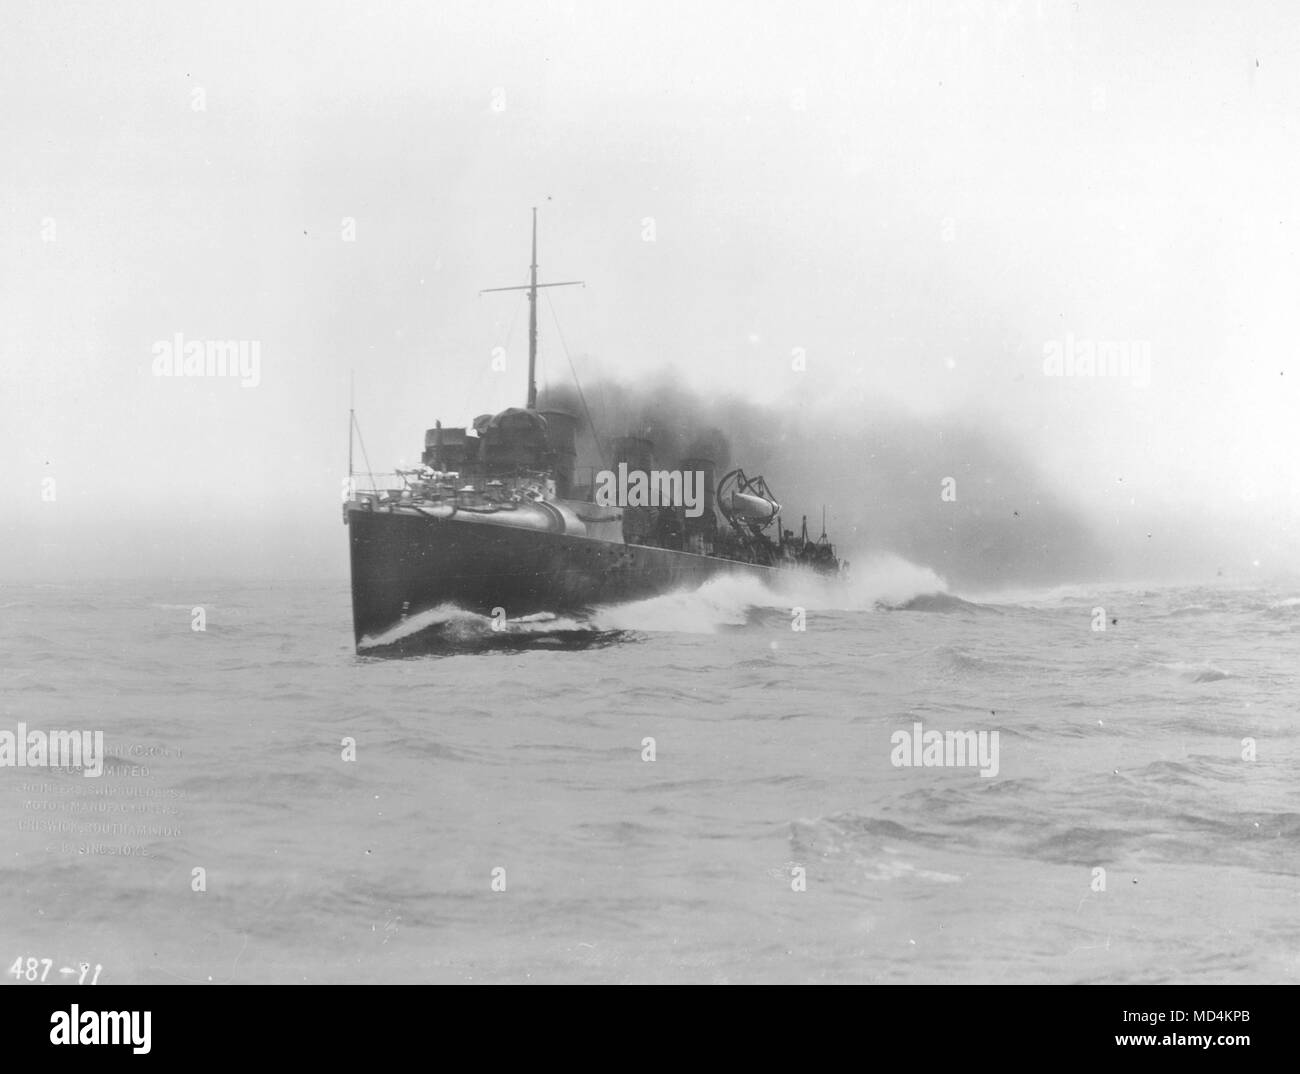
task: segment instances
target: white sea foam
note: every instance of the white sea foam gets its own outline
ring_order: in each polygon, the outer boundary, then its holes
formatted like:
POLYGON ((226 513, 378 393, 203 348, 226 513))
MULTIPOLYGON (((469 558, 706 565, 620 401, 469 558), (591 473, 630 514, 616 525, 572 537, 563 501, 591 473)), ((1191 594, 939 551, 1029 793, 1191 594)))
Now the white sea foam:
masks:
POLYGON ((360 649, 365 650, 390 646, 427 630, 438 629, 452 642, 469 640, 490 633, 512 635, 593 629, 592 624, 546 612, 502 621, 499 627, 494 626, 495 620, 491 617, 478 614, 447 603, 408 616, 388 630, 377 636, 365 636, 360 643, 360 649))
POLYGON ((878 603, 896 603, 924 594, 944 591, 947 583, 932 571, 894 556, 880 556, 856 562, 847 578, 830 577, 805 570, 782 571, 769 579, 742 572, 717 576, 695 590, 678 591, 643 600, 598 608, 590 621, 599 628, 713 634, 719 627, 743 625, 751 609, 788 609, 796 606, 819 611, 873 611, 878 603))

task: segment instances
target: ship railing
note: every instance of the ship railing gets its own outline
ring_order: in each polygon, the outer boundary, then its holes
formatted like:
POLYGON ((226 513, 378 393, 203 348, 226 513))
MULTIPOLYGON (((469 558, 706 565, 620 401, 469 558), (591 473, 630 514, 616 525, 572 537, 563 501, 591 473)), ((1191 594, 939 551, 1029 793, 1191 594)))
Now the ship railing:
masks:
POLYGON ((349 488, 350 500, 397 504, 405 502, 426 502, 432 499, 457 505, 482 503, 485 499, 502 499, 509 493, 505 488, 492 488, 493 482, 485 487, 468 475, 457 475, 457 479, 432 481, 423 480, 413 471, 400 471, 354 474, 349 488))
MULTIPOLYGON (((381 472, 361 472, 352 474, 348 488, 351 496, 376 496, 381 493, 398 494, 412 487, 417 480, 411 471, 394 470, 381 472)), ((576 501, 593 502, 596 477, 601 471, 601 467, 581 467, 574 470, 568 498, 576 501)), ((465 484, 478 484, 471 475, 463 474, 458 482, 443 483, 444 490, 455 493, 465 484)))
POLYGON ((375 472, 355 473, 350 476, 349 489, 353 495, 365 493, 374 493, 399 491, 408 486, 400 473, 392 472, 375 472))

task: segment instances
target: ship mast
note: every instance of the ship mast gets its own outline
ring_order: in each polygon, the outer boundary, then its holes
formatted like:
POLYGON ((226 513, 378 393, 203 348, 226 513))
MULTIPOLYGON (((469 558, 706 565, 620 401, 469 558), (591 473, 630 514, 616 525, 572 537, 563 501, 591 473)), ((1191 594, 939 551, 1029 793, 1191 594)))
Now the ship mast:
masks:
POLYGON ((529 304, 530 308, 529 329, 529 351, 527 409, 532 410, 536 409, 536 397, 537 393, 535 372, 537 343, 537 208, 532 208, 532 246, 530 274, 529 304))
POLYGON ((538 266, 537 259, 537 207, 532 207, 532 252, 530 270, 530 283, 522 286, 485 289, 479 293, 506 291, 527 290, 530 304, 527 409, 535 411, 537 396, 536 373, 537 337, 537 292, 540 288, 547 287, 577 285, 585 285, 583 281, 567 281, 538 284, 537 279, 538 266))

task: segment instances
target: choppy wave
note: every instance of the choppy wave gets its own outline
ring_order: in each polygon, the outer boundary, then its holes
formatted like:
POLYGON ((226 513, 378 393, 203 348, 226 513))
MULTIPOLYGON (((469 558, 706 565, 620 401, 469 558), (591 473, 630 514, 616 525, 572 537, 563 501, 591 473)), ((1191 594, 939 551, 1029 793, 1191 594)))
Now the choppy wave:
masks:
POLYGON ((1167 613, 1167 617, 1171 618, 1210 614, 1215 610, 1204 604, 1192 604, 1177 608, 1167 613))
POLYGON ((947 884, 962 882, 961 876, 917 864, 926 838, 894 822, 851 814, 792 821, 789 828, 789 842, 796 859, 791 865, 813 862, 836 863, 846 868, 843 880, 847 883, 910 880, 947 884))
POLYGON ((1262 613, 1269 618, 1285 618, 1300 617, 1300 596, 1286 598, 1272 603, 1262 613))
POLYGON ((942 646, 935 649, 929 656, 937 670, 946 675, 985 674, 1004 670, 1001 663, 954 646, 942 646))
POLYGON ((1200 683, 1220 681, 1233 677, 1231 673, 1214 665, 1207 661, 1197 662, 1175 662, 1157 662, 1156 666, 1171 673, 1183 681, 1200 683))
POLYGON ((972 612, 995 611, 996 609, 962 599, 951 594, 939 592, 919 595, 901 603, 891 604, 880 602, 877 606, 888 611, 909 611, 951 613, 956 612, 972 612))

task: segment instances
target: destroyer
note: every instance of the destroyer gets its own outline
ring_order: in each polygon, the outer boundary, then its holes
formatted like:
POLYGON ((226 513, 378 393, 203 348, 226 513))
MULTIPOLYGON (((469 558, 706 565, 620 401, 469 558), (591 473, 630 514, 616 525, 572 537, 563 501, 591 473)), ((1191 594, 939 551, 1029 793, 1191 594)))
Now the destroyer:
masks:
MULTIPOLYGON (((678 460, 677 470, 699 481, 689 497, 657 497, 658 505, 633 495, 626 506, 610 506, 600 478, 611 471, 654 473, 654 444, 644 436, 615 438, 604 453, 613 468, 579 470, 576 465, 579 425, 575 415, 556 409, 537 409, 537 290, 564 283, 537 283, 537 209, 533 210, 530 282, 522 287, 491 290, 527 290, 530 308, 527 405, 477 417, 470 427, 435 427, 427 431, 421 466, 396 472, 390 488, 349 491, 342 517, 349 527, 354 636, 360 650, 412 616, 447 603, 486 616, 501 608, 510 619, 543 613, 579 613, 592 607, 697 587, 722 573, 739 572, 772 579, 779 570, 801 567, 832 576, 842 569, 824 529, 819 540, 810 540, 805 516, 800 536, 781 527, 781 508, 764 479, 734 468, 715 481, 716 461, 695 457, 678 460), (689 511, 683 499, 701 500, 689 511)), ((349 447, 349 490, 355 487, 349 447)), ((350 442, 357 423, 351 415, 350 442)))

